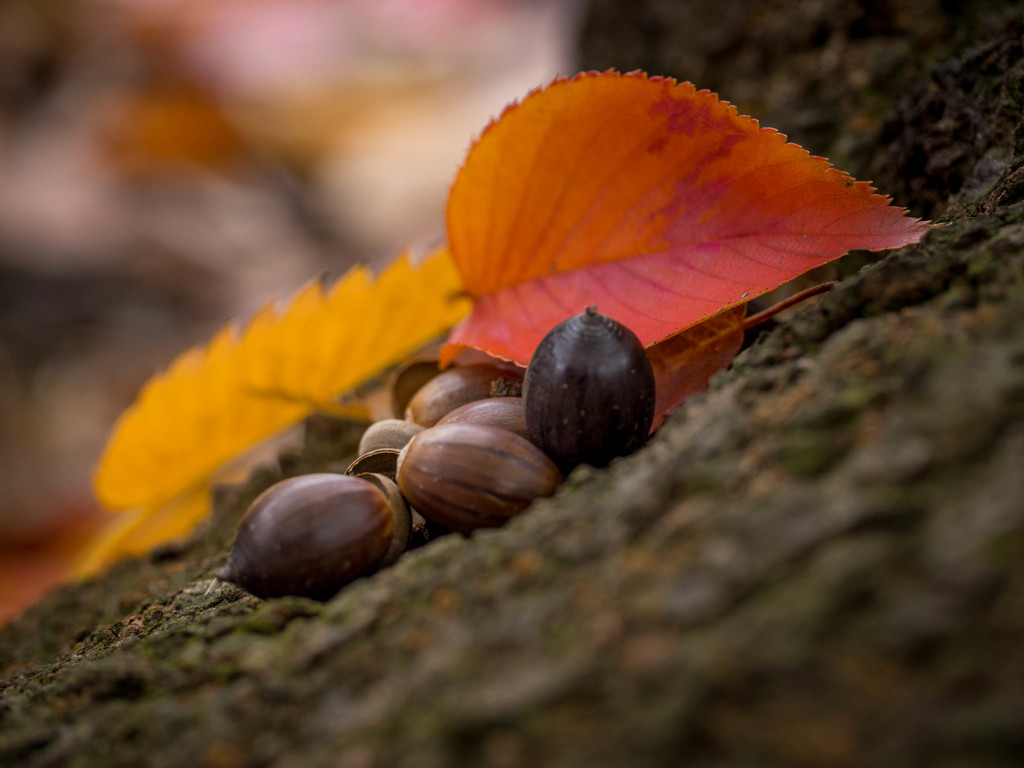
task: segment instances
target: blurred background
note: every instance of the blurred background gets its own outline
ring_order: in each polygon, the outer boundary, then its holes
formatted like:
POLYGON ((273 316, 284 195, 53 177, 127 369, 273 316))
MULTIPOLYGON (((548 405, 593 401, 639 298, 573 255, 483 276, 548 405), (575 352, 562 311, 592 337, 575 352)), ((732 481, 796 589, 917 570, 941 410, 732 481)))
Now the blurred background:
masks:
POLYGON ((442 242, 446 192, 472 139, 506 104, 560 74, 572 73, 581 0, 5 0, 0 6, 0 623, 62 579, 71 553, 105 520, 90 494, 90 473, 114 422, 148 376, 234 318, 243 319, 270 299, 286 297, 315 275, 336 277, 357 261, 379 267, 407 246, 420 253, 442 242))

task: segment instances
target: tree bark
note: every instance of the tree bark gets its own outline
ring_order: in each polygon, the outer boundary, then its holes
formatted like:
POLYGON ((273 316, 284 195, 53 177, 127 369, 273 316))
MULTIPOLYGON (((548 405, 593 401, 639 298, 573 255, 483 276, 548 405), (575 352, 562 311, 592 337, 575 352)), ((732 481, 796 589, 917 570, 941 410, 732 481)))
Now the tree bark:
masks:
POLYGON ((584 67, 641 67, 706 86, 857 176, 870 178, 917 214, 948 220, 922 241, 867 266, 760 337, 669 420, 644 449, 604 470, 579 469, 555 497, 538 503, 503 529, 434 541, 322 604, 300 599, 259 601, 226 584, 207 589, 248 499, 276 478, 322 466, 352 449, 352 427, 320 419, 310 424, 306 448, 219 495, 215 518, 190 541, 120 565, 98 580, 56 592, 2 631, 0 642, 0 765, 404 766, 555 765, 1017 766, 1024 751, 1024 77, 1019 4, 971 2, 955 14, 940 2, 809 3, 797 18, 784 2, 599 2, 591 5, 580 50, 584 67))

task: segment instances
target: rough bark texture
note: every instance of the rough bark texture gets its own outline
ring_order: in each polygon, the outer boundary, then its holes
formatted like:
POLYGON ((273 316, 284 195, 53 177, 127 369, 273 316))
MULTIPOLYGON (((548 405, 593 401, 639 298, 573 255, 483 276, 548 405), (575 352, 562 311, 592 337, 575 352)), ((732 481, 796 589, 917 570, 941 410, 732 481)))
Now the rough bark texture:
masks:
POLYGON ((951 218, 922 242, 871 264, 758 340, 667 423, 645 449, 605 470, 580 469, 555 498, 541 502, 502 530, 436 540, 323 604, 297 599, 258 601, 228 585, 206 590, 247 500, 276 477, 322 466, 350 450, 351 427, 314 421, 306 450, 220 494, 215 520, 193 541, 117 567, 104 578, 53 594, 0 634, 0 765, 402 766, 567 765, 1017 766, 1024 751, 1024 128, 1024 61, 1015 4, 973 3, 958 16, 943 2, 801 3, 798 18, 781 2, 633 2, 595 2, 584 35, 584 66, 641 66, 709 86, 821 154, 835 155, 918 213, 951 218))

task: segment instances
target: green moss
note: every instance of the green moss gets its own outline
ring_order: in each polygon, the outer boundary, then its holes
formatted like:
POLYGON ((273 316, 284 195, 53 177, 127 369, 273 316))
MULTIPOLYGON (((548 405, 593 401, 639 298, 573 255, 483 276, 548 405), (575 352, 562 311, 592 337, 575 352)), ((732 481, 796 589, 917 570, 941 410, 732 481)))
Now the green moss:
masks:
POLYGON ((1000 573, 1009 573, 1018 569, 1024 560, 1024 532, 1018 530, 1005 533, 994 537, 988 541, 985 550, 985 560, 994 569, 1000 573))
POLYGON ((696 462, 681 469, 685 484, 683 492, 687 495, 705 495, 719 492, 728 487, 735 479, 737 465, 741 458, 738 454, 726 453, 711 458, 696 462))
POLYGON ((778 462, 789 472, 800 477, 811 477, 819 475, 844 457, 847 448, 846 441, 831 433, 824 431, 802 429, 786 434, 775 455, 778 462))

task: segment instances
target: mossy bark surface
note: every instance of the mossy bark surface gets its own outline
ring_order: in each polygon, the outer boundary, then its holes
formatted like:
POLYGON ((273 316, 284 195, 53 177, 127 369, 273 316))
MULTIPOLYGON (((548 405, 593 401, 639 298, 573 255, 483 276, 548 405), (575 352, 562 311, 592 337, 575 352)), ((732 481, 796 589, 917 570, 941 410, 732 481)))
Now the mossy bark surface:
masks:
POLYGON ((946 4, 919 3, 922 26, 900 22, 914 3, 875 3, 891 21, 881 32, 856 19, 843 26, 818 2, 827 32, 805 35, 776 19, 779 36, 756 26, 773 3, 594 3, 582 51, 585 66, 643 66, 728 93, 765 89, 763 123, 787 130, 786 114, 832 114, 824 146, 801 140, 814 153, 854 146, 862 159, 848 169, 887 168, 883 190, 919 213, 949 218, 919 245, 888 254, 762 335, 667 422, 644 449, 604 470, 578 469, 555 497, 539 502, 501 530, 437 539, 323 604, 296 598, 260 601, 227 584, 210 585, 248 500, 275 479, 342 461, 352 448, 355 426, 322 420, 310 424, 306 448, 218 495, 215 518, 189 542, 119 565, 101 579, 57 591, 0 633, 0 764, 26 766, 467 766, 566 765, 1018 766, 1024 750, 1024 201, 1024 60, 1010 5, 968 4, 967 16, 949 17, 946 4), (887 87, 841 83, 845 100, 835 101, 820 67, 791 68, 829 53, 835 43, 889 63, 887 87), (709 62, 721 57, 720 81, 687 71, 696 39, 704 35, 709 62), (789 107, 768 119, 781 71, 791 88, 789 107), (631 40, 660 39, 633 62, 631 40))

